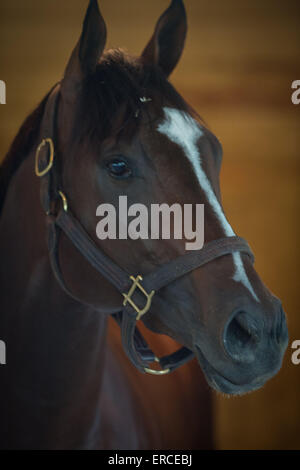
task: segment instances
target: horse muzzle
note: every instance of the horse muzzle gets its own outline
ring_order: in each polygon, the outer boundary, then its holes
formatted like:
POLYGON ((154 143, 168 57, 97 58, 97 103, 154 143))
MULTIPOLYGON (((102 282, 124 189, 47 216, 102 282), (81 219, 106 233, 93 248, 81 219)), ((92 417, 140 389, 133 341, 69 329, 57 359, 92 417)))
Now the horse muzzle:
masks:
MULTIPOLYGON (((209 384, 216 390, 226 394, 235 395, 240 395, 260 388, 280 370, 284 354, 288 344, 288 332, 285 315, 280 304, 276 298, 273 305, 276 310, 272 316, 272 322, 263 321, 263 316, 252 315, 244 311, 237 310, 231 315, 224 328, 219 349, 220 353, 220 358, 207 359, 209 354, 204 354, 200 344, 195 344, 195 354, 209 384)), ((209 349, 206 344, 205 350, 209 349)))

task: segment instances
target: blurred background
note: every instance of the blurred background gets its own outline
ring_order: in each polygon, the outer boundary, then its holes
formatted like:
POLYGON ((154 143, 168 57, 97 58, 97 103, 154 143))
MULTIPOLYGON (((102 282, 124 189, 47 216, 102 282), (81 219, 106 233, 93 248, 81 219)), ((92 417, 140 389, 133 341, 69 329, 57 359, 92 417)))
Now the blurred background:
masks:
MULTIPOLYGON (((296 0, 185 0, 189 22, 189 32, 184 55, 171 80, 181 94, 194 106, 223 144, 224 156, 221 183, 224 205, 229 219, 236 231, 249 241, 256 255, 256 268, 267 285, 282 301, 288 316, 290 340, 300 339, 299 258, 299 183, 300 105, 296 106, 291 103, 292 82, 300 77, 300 1, 296 0)), ((54 83, 60 79, 69 56, 79 36, 88 0, 25 0, 0 0, 0 79, 5 81, 7 86, 7 105, 0 105, 0 162, 24 118, 38 103, 54 83)), ((292 365, 290 345, 282 369, 262 390, 240 398, 226 398, 214 393, 214 425, 216 446, 220 449, 300 449, 300 366, 292 365)), ((100 0, 101 9, 107 23, 109 35, 108 47, 124 46, 134 54, 139 54, 149 40, 158 17, 169 4, 169 0, 100 0)))

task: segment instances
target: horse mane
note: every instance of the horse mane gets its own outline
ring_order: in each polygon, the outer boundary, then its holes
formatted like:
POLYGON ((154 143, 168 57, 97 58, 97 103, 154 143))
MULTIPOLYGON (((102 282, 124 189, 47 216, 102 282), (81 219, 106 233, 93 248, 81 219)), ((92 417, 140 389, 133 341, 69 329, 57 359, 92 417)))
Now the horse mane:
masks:
MULTIPOLYGON (((82 87, 81 104, 75 123, 75 135, 79 138, 96 137, 100 142, 112 134, 117 134, 123 138, 132 136, 137 130, 143 115, 148 112, 148 106, 142 103, 140 99, 144 97, 151 99, 151 109, 155 108, 155 122, 162 114, 163 106, 167 103, 195 115, 194 111, 183 99, 165 77, 158 67, 144 64, 140 59, 131 56, 121 49, 113 49, 105 52, 96 68, 95 72, 86 78, 82 87), (115 126, 116 121, 119 121, 119 128, 115 126), (120 107, 124 108, 120 117, 120 107)), ((14 140, 0 168, 0 214, 3 207, 9 185, 14 175, 29 153, 37 138, 46 103, 53 87, 33 112, 26 118, 14 140)))
POLYGON ((85 137, 89 135, 97 138, 101 143, 106 137, 117 136, 123 139, 131 138, 138 129, 142 121, 142 117, 146 115, 151 124, 150 111, 152 109, 152 121, 156 122, 163 114, 163 107, 169 105, 188 112, 194 116, 196 115, 195 111, 188 105, 166 78, 158 66, 144 64, 140 58, 132 56, 122 49, 110 49, 105 52, 96 68, 95 72, 86 78, 82 92, 81 110, 78 117, 74 135, 85 137), (145 104, 140 100, 144 97, 152 101, 145 104))
POLYGON ((11 145, 0 167, 0 214, 3 207, 7 191, 10 183, 14 175, 23 162, 26 158, 39 134, 40 126, 45 107, 50 91, 43 99, 34 111, 25 119, 11 145))

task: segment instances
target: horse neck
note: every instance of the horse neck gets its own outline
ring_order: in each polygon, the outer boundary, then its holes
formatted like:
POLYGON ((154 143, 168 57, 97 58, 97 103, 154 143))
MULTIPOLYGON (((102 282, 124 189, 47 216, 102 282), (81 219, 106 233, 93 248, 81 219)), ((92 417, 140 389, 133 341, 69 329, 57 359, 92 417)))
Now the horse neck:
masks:
MULTIPOLYGON (((50 266, 46 241, 45 216, 40 206, 39 183, 33 172, 34 164, 34 155, 30 155, 19 169, 11 181, 0 220, 0 283, 1 287, 0 306, 0 338, 6 342, 7 356, 5 371, 6 386, 1 389, 2 396, 6 393, 10 396, 18 389, 18 401, 29 417, 31 409, 39 422, 43 421, 43 416, 52 423, 47 428, 54 430, 57 424, 51 411, 54 407, 56 411, 55 416, 60 417, 59 430, 63 433, 65 424, 70 430, 73 424, 79 432, 76 440, 80 441, 80 435, 87 436, 91 427, 95 428, 95 411, 98 405, 104 360, 107 319, 104 315, 80 304, 69 297, 63 291, 56 280, 50 266), (36 384, 34 393, 21 393, 32 389, 32 383, 36 384)), ((14 411, 10 409, 10 421, 14 419, 14 411)), ((15 416, 16 424, 21 416, 15 416)), ((4 395, 1 401, 5 402, 4 395)))

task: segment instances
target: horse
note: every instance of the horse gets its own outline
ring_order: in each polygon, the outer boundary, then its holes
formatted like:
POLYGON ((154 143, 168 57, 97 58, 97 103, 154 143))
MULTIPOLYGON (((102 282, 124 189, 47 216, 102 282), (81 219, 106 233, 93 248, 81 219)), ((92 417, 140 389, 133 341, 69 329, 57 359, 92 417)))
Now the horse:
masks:
POLYGON ((175 89, 168 79, 182 55, 187 31, 186 11, 182 0, 174 0, 158 20, 152 37, 140 57, 134 57, 120 49, 106 50, 106 25, 96 0, 90 0, 80 38, 73 51, 61 81, 55 85, 21 127, 1 167, 0 180, 0 286, 0 336, 6 346, 6 364, 0 367, 0 444, 3 449, 206 449, 213 448, 212 390, 228 395, 241 395, 258 389, 279 371, 288 340, 286 320, 281 303, 262 282, 253 266, 253 255, 246 241, 236 236, 224 213, 221 201, 219 178, 223 152, 220 142, 196 112, 175 89), (127 196, 129 203, 152 204, 205 204, 204 246, 201 250, 186 252, 184 237, 137 239, 124 238, 99 240, 96 234, 97 208, 101 202, 116 206, 120 195, 127 196))

